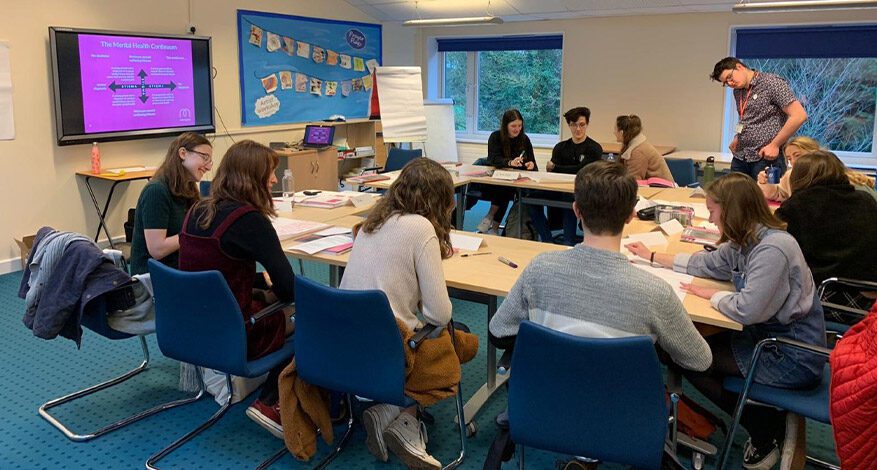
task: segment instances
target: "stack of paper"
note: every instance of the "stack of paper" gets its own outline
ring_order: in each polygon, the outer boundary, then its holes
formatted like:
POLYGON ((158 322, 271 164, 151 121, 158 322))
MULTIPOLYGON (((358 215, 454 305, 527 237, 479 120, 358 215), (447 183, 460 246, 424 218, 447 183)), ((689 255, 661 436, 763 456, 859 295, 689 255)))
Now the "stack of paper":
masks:
POLYGON ((330 227, 330 225, 324 223, 301 220, 282 218, 276 218, 272 220, 272 225, 275 229, 280 240, 284 240, 294 238, 330 227))
POLYGON ((492 178, 496 179, 514 181, 518 180, 520 177, 520 173, 516 171, 500 170, 495 170, 492 175, 492 178))
POLYGON ((524 175, 534 182, 553 184, 573 184, 577 175, 573 174, 544 172, 529 172, 524 175))

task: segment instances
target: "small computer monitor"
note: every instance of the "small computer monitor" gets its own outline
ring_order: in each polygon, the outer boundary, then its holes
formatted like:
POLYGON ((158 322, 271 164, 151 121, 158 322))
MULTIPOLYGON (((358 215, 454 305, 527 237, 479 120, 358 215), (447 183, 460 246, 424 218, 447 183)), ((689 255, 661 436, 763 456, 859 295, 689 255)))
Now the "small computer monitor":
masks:
POLYGON ((306 125, 304 135, 302 146, 311 148, 316 147, 324 147, 332 145, 334 137, 335 127, 331 126, 306 125))

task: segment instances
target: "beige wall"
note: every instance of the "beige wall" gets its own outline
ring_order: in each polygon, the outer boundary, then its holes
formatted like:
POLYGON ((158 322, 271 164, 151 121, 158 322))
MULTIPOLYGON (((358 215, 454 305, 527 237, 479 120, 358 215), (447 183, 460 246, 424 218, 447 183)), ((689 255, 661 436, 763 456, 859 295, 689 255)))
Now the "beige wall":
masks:
MULTIPOLYGON (((213 36, 213 61, 216 68, 215 93, 216 105, 235 139, 252 138, 266 143, 272 140, 292 140, 294 132, 285 127, 272 133, 262 129, 241 131, 237 45, 236 9, 245 9, 375 23, 373 19, 341 0, 308 1, 298 0, 150 0, 146 2, 130 0, 42 0, 38 2, 3 0, 0 18, 0 39, 10 42, 16 138, 12 141, 0 141, 0 273, 18 269, 18 250, 12 238, 33 233, 43 225, 94 235, 98 220, 83 182, 73 172, 90 168, 90 145, 58 147, 55 142, 47 27, 54 26, 169 33, 186 33, 188 26, 188 9, 190 4, 198 35, 213 36)), ((171 139, 163 138, 101 144, 103 167, 159 164, 171 139)), ((402 31, 398 25, 392 34, 384 34, 383 47, 387 65, 411 65, 414 60, 416 30, 402 31)), ((114 237, 120 236, 127 209, 134 206, 144 182, 119 185, 109 216, 109 226, 114 237)), ((221 135, 215 142, 215 155, 222 155, 231 141, 221 135)), ((98 182, 97 196, 102 203, 109 186, 98 182)), ((217 129, 222 132, 221 124, 217 121, 217 129)))
MULTIPOLYGON (((671 145, 690 150, 719 151, 721 144, 724 91, 718 84, 707 79, 715 62, 729 54, 729 39, 731 26, 846 22, 863 21, 862 12, 821 12, 786 14, 751 14, 711 13, 635 16, 518 23, 490 26, 459 28, 430 28, 421 30, 419 64, 423 65, 425 77, 430 63, 431 38, 437 37, 550 33, 562 33, 564 37, 561 110, 583 105, 593 110, 589 135, 599 141, 615 141, 611 132, 616 115, 635 113, 643 119, 644 131, 653 143, 671 145)), ((459 144, 461 160, 468 161, 486 154, 485 145, 459 144)), ((569 129, 564 125, 562 138, 569 138, 569 129)))

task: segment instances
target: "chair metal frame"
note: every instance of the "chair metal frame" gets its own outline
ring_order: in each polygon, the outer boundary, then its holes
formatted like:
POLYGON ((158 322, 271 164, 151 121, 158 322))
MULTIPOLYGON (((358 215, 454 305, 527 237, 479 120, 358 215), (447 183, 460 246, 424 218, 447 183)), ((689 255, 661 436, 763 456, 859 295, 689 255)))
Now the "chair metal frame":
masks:
MULTIPOLYGON (((781 345, 799 349, 827 357, 831 354, 831 350, 798 341, 780 337, 771 337, 759 341, 755 348, 751 362, 752 366, 743 383, 728 432, 716 469, 721 470, 725 468, 733 443, 734 436, 738 428, 743 409, 748 404, 781 408, 776 405, 760 402, 750 399, 749 395, 759 363, 758 360, 762 352, 767 345, 781 345)), ((807 461, 821 467, 836 470, 841 470, 838 466, 807 456, 807 461)))
MULTIPOLYGON (((355 398, 353 394, 347 393, 346 397, 348 412, 347 428, 333 451, 321 460, 313 469, 320 470, 327 468, 340 454, 348 443, 353 432, 356 421, 353 411, 353 403, 355 398)), ((452 470, 458 467, 465 460, 466 448, 466 426, 464 416, 464 408, 462 396, 462 380, 458 384, 455 399, 457 415, 456 420, 459 431, 461 449, 456 459, 443 467, 442 470, 452 470)), ((426 325, 411 338, 406 345, 412 349, 416 349, 423 340, 440 327, 435 325, 426 325)), ((259 465, 256 470, 263 470, 269 467, 289 451, 284 447, 259 465)), ((454 348, 457 348, 453 321, 450 321, 448 327, 454 348)), ((341 290, 328 287, 325 289, 341 290)), ((302 281, 297 277, 296 282, 302 281)), ((306 280, 312 283, 314 281, 306 280)))

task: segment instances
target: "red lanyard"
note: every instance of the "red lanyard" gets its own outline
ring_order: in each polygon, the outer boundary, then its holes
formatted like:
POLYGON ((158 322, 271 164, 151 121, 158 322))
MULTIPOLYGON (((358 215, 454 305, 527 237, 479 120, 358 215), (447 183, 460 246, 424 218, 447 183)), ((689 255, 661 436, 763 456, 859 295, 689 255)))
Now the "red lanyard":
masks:
MULTIPOLYGON (((745 100, 741 99, 738 103, 739 118, 742 122, 748 102, 753 90, 753 84, 751 81, 749 85, 749 90, 746 95, 745 100)), ((753 82, 758 74, 757 70, 753 76, 753 82)))

